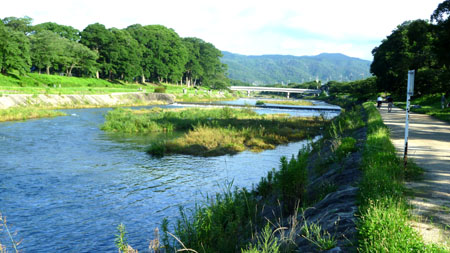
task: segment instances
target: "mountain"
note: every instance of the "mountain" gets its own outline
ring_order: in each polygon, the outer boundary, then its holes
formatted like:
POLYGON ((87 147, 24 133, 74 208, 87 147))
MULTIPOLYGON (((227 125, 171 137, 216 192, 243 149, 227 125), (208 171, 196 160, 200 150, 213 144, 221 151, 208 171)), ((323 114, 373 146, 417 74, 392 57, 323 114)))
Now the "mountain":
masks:
POLYGON ((323 82, 332 80, 345 81, 357 80, 367 78, 370 74, 370 61, 355 58, 340 54, 323 53, 316 56, 269 55, 253 56, 248 56, 222 51, 223 55, 220 61, 228 65, 228 77, 237 80, 258 85, 267 84, 295 82, 293 83, 301 83, 314 80, 317 78, 323 82))

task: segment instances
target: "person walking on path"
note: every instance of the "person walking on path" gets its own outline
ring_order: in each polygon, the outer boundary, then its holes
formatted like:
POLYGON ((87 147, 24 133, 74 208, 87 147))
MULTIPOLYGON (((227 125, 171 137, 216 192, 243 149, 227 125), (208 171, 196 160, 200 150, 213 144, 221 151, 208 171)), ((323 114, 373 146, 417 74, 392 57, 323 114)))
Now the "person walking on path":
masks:
POLYGON ((377 108, 381 108, 381 105, 383 100, 381 96, 378 96, 377 101, 377 108))
POLYGON ((390 96, 387 97, 388 107, 388 112, 390 113, 392 111, 393 103, 393 98, 390 96))

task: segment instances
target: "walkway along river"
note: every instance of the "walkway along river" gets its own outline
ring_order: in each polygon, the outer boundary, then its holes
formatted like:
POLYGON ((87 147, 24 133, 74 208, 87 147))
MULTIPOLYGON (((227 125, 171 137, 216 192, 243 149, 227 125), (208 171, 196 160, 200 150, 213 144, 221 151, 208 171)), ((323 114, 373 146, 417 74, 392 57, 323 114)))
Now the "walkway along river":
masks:
MULTIPOLYGON (((233 186, 250 188, 273 168, 278 168, 280 157, 295 155, 305 142, 292 143, 259 153, 254 153, 246 151, 236 155, 207 158, 181 155, 174 155, 161 158, 153 158, 145 153, 145 147, 156 137, 130 136, 105 133, 99 129, 109 108, 85 109, 63 110, 70 116, 17 122, 0 123, 0 210, 7 219, 11 230, 17 232, 14 239, 23 240, 19 248, 25 252, 110 252, 115 251, 114 241, 117 225, 123 223, 126 227, 130 244, 141 251, 146 249, 155 229, 166 216, 170 221, 178 217, 178 206, 192 207, 196 201, 202 201, 205 195, 217 193, 228 182, 233 181, 233 186)), ((7 243, 6 233, 1 232, 0 242, 7 243)))

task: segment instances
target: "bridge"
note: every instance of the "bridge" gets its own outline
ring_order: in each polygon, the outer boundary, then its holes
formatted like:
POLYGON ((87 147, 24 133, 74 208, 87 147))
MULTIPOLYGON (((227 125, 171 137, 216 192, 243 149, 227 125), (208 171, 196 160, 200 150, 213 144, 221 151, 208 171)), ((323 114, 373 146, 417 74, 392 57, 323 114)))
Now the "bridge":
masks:
POLYGON ((230 90, 235 91, 247 91, 247 95, 250 96, 251 92, 276 92, 287 93, 287 98, 289 98, 290 94, 293 93, 300 93, 315 94, 319 94, 323 91, 315 89, 308 89, 288 88, 281 88, 271 87, 251 86, 232 86, 231 85, 230 90))

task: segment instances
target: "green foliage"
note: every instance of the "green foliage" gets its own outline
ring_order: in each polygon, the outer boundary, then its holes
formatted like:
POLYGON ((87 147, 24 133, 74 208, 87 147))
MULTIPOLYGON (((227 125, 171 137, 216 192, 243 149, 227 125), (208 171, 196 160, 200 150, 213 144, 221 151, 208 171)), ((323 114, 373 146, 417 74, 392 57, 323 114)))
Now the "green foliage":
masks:
POLYGON ((337 246, 337 241, 336 236, 332 235, 327 231, 323 230, 320 225, 314 223, 310 223, 308 224, 305 220, 305 224, 302 228, 302 236, 317 247, 320 251, 323 251, 328 250, 333 248, 337 246))
MULTIPOLYGON (((418 105, 421 107, 417 108, 413 107, 409 109, 413 112, 426 114, 437 118, 444 121, 450 122, 450 107, 445 107, 447 108, 442 109, 441 101, 442 97, 442 93, 438 93, 434 94, 430 94, 416 97, 410 101, 412 105, 418 105)), ((406 102, 395 102, 396 105, 405 109, 406 107, 406 102)))
POLYGON ((296 117, 286 117, 286 115, 260 115, 249 109, 233 109, 226 107, 218 109, 202 109, 198 108, 180 109, 170 109, 166 110, 158 109, 134 111, 132 110, 118 109, 108 112, 105 123, 102 127, 102 130, 132 133, 141 133, 185 131, 186 135, 174 140, 170 140, 165 143, 165 153, 178 153, 209 156, 214 155, 232 154, 242 151, 247 148, 256 151, 267 149, 272 149, 277 145, 291 141, 303 139, 308 135, 313 135, 317 133, 320 127, 324 122, 320 119, 311 119, 296 117))
MULTIPOLYGON (((175 235, 182 241, 186 248, 193 249, 199 252, 235 252, 244 246, 243 238, 250 238, 254 229, 253 225, 260 223, 262 218, 257 215, 256 201, 247 190, 232 189, 229 183, 221 194, 217 194, 214 198, 208 196, 204 204, 200 205, 196 205, 195 209, 188 212, 180 208, 181 217, 177 222, 175 229, 175 235)), ((165 248, 170 252, 175 251, 176 243, 174 240, 170 240, 167 236, 163 236, 165 243, 165 248)), ((164 235, 169 232, 163 228, 164 235)))
POLYGON ((123 224, 119 224, 117 228, 119 234, 116 235, 115 244, 118 249, 119 253, 125 253, 127 252, 128 244, 127 245, 126 231, 125 227, 123 224))
POLYGON ((13 107, 15 108, 1 109, 0 110, 0 122, 3 121, 11 121, 31 119, 38 118, 51 117, 62 116, 66 115, 65 113, 58 111, 29 107, 13 107))
POLYGON ((303 200, 307 183, 307 159, 309 154, 309 150, 300 150, 297 159, 293 156, 288 163, 285 157, 281 157, 281 169, 274 176, 275 187, 280 191, 281 195, 281 199, 284 204, 285 211, 293 210, 296 204, 301 200, 303 200))
POLYGON ((60 37, 68 39, 72 41, 78 41, 80 38, 80 31, 70 26, 61 25, 53 22, 46 22, 33 26, 33 30, 38 33, 42 31, 50 31, 60 36, 60 37))
POLYGON ((154 92, 157 93, 166 93, 166 88, 164 87, 158 86, 160 87, 155 87, 154 92))
POLYGON ((340 160, 347 156, 347 155, 356 151, 357 149, 356 145, 356 141, 354 138, 350 137, 346 137, 342 139, 341 138, 341 142, 339 146, 336 150, 335 153, 338 159, 340 160))
POLYGON ((257 243, 253 244, 249 244, 245 250, 241 250, 242 253, 277 253, 281 251, 280 249, 280 245, 278 237, 275 236, 274 233, 271 228, 269 223, 268 222, 260 234, 256 236, 257 243))
POLYGON ((0 74, 6 74, 13 71, 17 71, 21 74, 29 72, 30 67, 31 63, 30 56, 30 44, 29 39, 25 36, 23 32, 14 30, 0 23, 0 74))
POLYGON ((363 60, 349 57, 339 54, 322 54, 315 56, 304 56, 300 57, 294 56, 270 55, 256 56, 249 56, 234 54, 227 52, 223 52, 222 62, 228 65, 228 78, 235 79, 250 84, 254 83, 258 85, 280 83, 280 80, 284 80, 284 82, 301 83, 312 81, 317 77, 322 80, 340 80, 351 81, 360 79, 362 77, 370 76, 369 69, 370 61, 363 60))
POLYGON ((425 245, 418 233, 410 227, 408 219, 409 216, 406 202, 404 196, 405 193, 403 183, 405 173, 397 156, 394 147, 390 141, 388 129, 383 123, 379 113, 372 103, 363 104, 368 114, 368 124, 367 141, 363 153, 363 162, 362 166, 363 178, 360 184, 360 191, 359 200, 360 204, 359 213, 358 231, 359 235, 359 251, 366 252, 378 252, 382 251, 397 252, 442 252, 439 248, 434 245, 425 245))

